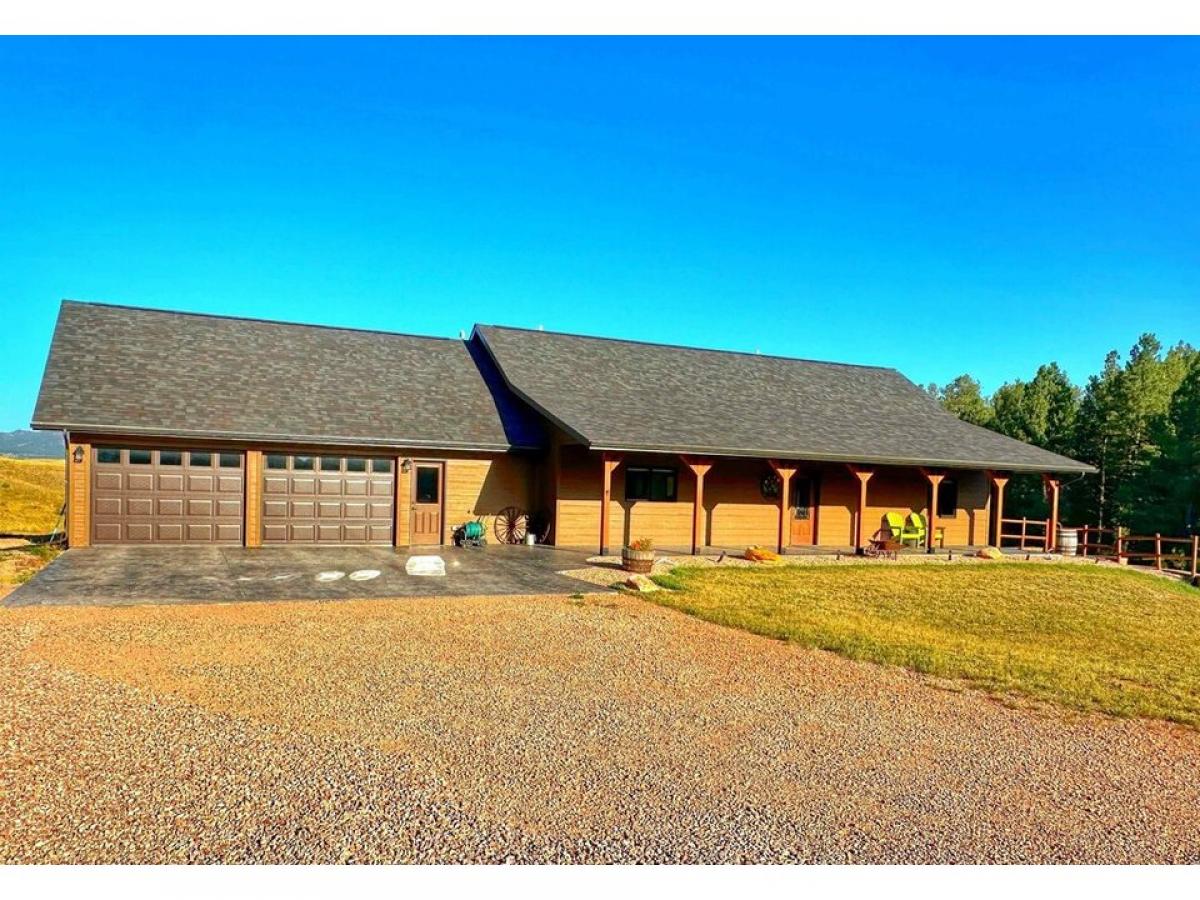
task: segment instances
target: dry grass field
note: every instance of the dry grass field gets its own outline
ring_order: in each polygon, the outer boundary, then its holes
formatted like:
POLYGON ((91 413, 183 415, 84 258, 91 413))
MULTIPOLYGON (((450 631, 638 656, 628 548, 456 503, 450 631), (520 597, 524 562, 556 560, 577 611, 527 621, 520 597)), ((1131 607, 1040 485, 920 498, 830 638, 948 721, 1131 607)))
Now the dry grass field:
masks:
POLYGON ((64 499, 64 462, 60 459, 22 459, 0 456, 0 533, 47 534, 55 527, 64 499))
POLYGON ((1200 590, 1173 581, 1114 569, 1076 564, 1046 565, 999 564, 967 566, 826 566, 723 570, 680 567, 654 580, 674 590, 647 594, 649 599, 712 622, 870 662, 898 665, 924 673, 961 680, 996 693, 1017 693, 1071 707, 1129 717, 1158 718, 1200 727, 1200 590))

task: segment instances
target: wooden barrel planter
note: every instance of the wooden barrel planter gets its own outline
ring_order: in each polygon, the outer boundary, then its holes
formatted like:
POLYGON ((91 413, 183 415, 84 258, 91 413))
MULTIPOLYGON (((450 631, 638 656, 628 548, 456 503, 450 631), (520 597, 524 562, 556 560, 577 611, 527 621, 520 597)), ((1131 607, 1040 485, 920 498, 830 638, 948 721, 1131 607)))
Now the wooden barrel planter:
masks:
POLYGON ((622 551, 623 568, 627 571, 634 573, 647 574, 651 573, 655 557, 654 549, 633 549, 625 546, 622 551))

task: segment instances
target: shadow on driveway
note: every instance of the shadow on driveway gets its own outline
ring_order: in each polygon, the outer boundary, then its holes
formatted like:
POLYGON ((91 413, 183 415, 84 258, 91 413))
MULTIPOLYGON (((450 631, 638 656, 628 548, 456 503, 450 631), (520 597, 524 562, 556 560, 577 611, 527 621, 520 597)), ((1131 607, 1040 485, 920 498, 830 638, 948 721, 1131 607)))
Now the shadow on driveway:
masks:
POLYGON ((412 551, 380 547, 287 547, 252 549, 237 547, 142 547, 87 548, 68 550, 4 599, 4 606, 59 605, 113 605, 247 601, 353 599, 395 597, 561 594, 598 591, 595 586, 563 576, 557 572, 586 565, 587 553, 546 547, 492 546, 481 549, 438 547, 412 551), (444 559, 446 576, 420 576, 407 574, 405 567, 410 556, 435 555, 444 559))

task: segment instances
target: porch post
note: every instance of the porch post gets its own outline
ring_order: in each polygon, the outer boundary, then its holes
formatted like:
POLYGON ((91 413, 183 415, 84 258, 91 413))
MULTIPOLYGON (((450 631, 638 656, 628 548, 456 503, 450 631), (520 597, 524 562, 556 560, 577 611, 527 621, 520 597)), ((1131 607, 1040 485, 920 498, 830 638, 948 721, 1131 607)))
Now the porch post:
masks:
POLYGON ((1047 474, 1042 476, 1044 485, 1049 495, 1050 509, 1050 518, 1047 524, 1047 531, 1045 539, 1045 549, 1047 553, 1057 549, 1057 530, 1059 514, 1059 498, 1061 483, 1059 479, 1047 474))
POLYGON ((785 546, 790 542, 790 504, 788 503, 791 478, 797 471, 796 467, 774 460, 768 460, 769 465, 781 480, 779 502, 778 552, 782 554, 785 546))
POLYGON ((610 523, 610 510, 612 474, 618 466, 621 460, 619 456, 604 453, 602 457, 603 475, 600 528, 600 555, 607 555, 609 551, 610 523))
POLYGON ((922 468, 921 470, 931 485, 931 493, 930 506, 927 524, 926 547, 928 553, 932 553, 934 548, 934 539, 936 530, 938 498, 940 484, 945 477, 945 472, 935 472, 922 468))
POLYGON ((703 494, 705 477, 714 464, 710 461, 703 461, 685 457, 681 457, 685 465, 691 470, 695 477, 695 490, 693 508, 692 540, 691 551, 692 555, 696 555, 700 547, 707 546, 708 538, 704 531, 704 517, 703 494))
POLYGON ((995 520, 995 529, 992 535, 994 546, 1000 549, 1003 520, 1003 511, 1004 491, 1010 477, 994 473, 989 473, 992 484, 996 491, 995 520))
POLYGON ((854 529, 855 551, 858 555, 862 555, 864 546, 863 529, 863 523, 867 502, 867 484, 875 473, 873 469, 847 464, 847 469, 859 480, 859 492, 854 529))

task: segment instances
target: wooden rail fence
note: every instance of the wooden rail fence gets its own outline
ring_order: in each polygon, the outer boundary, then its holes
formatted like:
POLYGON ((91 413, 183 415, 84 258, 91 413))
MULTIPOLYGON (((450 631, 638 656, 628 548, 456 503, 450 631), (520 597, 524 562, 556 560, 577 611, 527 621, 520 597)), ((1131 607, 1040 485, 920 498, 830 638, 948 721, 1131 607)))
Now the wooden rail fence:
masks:
POLYGON ((1200 535, 1185 537, 1164 536, 1159 533, 1152 535, 1127 535, 1117 528, 1103 528, 1084 526, 1077 529, 1080 535, 1079 552, 1084 558, 1089 555, 1116 560, 1153 560, 1154 567, 1161 572, 1164 561, 1177 564, 1171 567, 1189 574, 1193 580, 1200 576, 1200 535), (1164 550, 1164 545, 1170 548, 1179 547, 1179 550, 1164 550), (1106 541, 1102 538, 1106 534, 1112 536, 1106 541), (1147 545, 1153 549, 1138 549, 1147 545))

